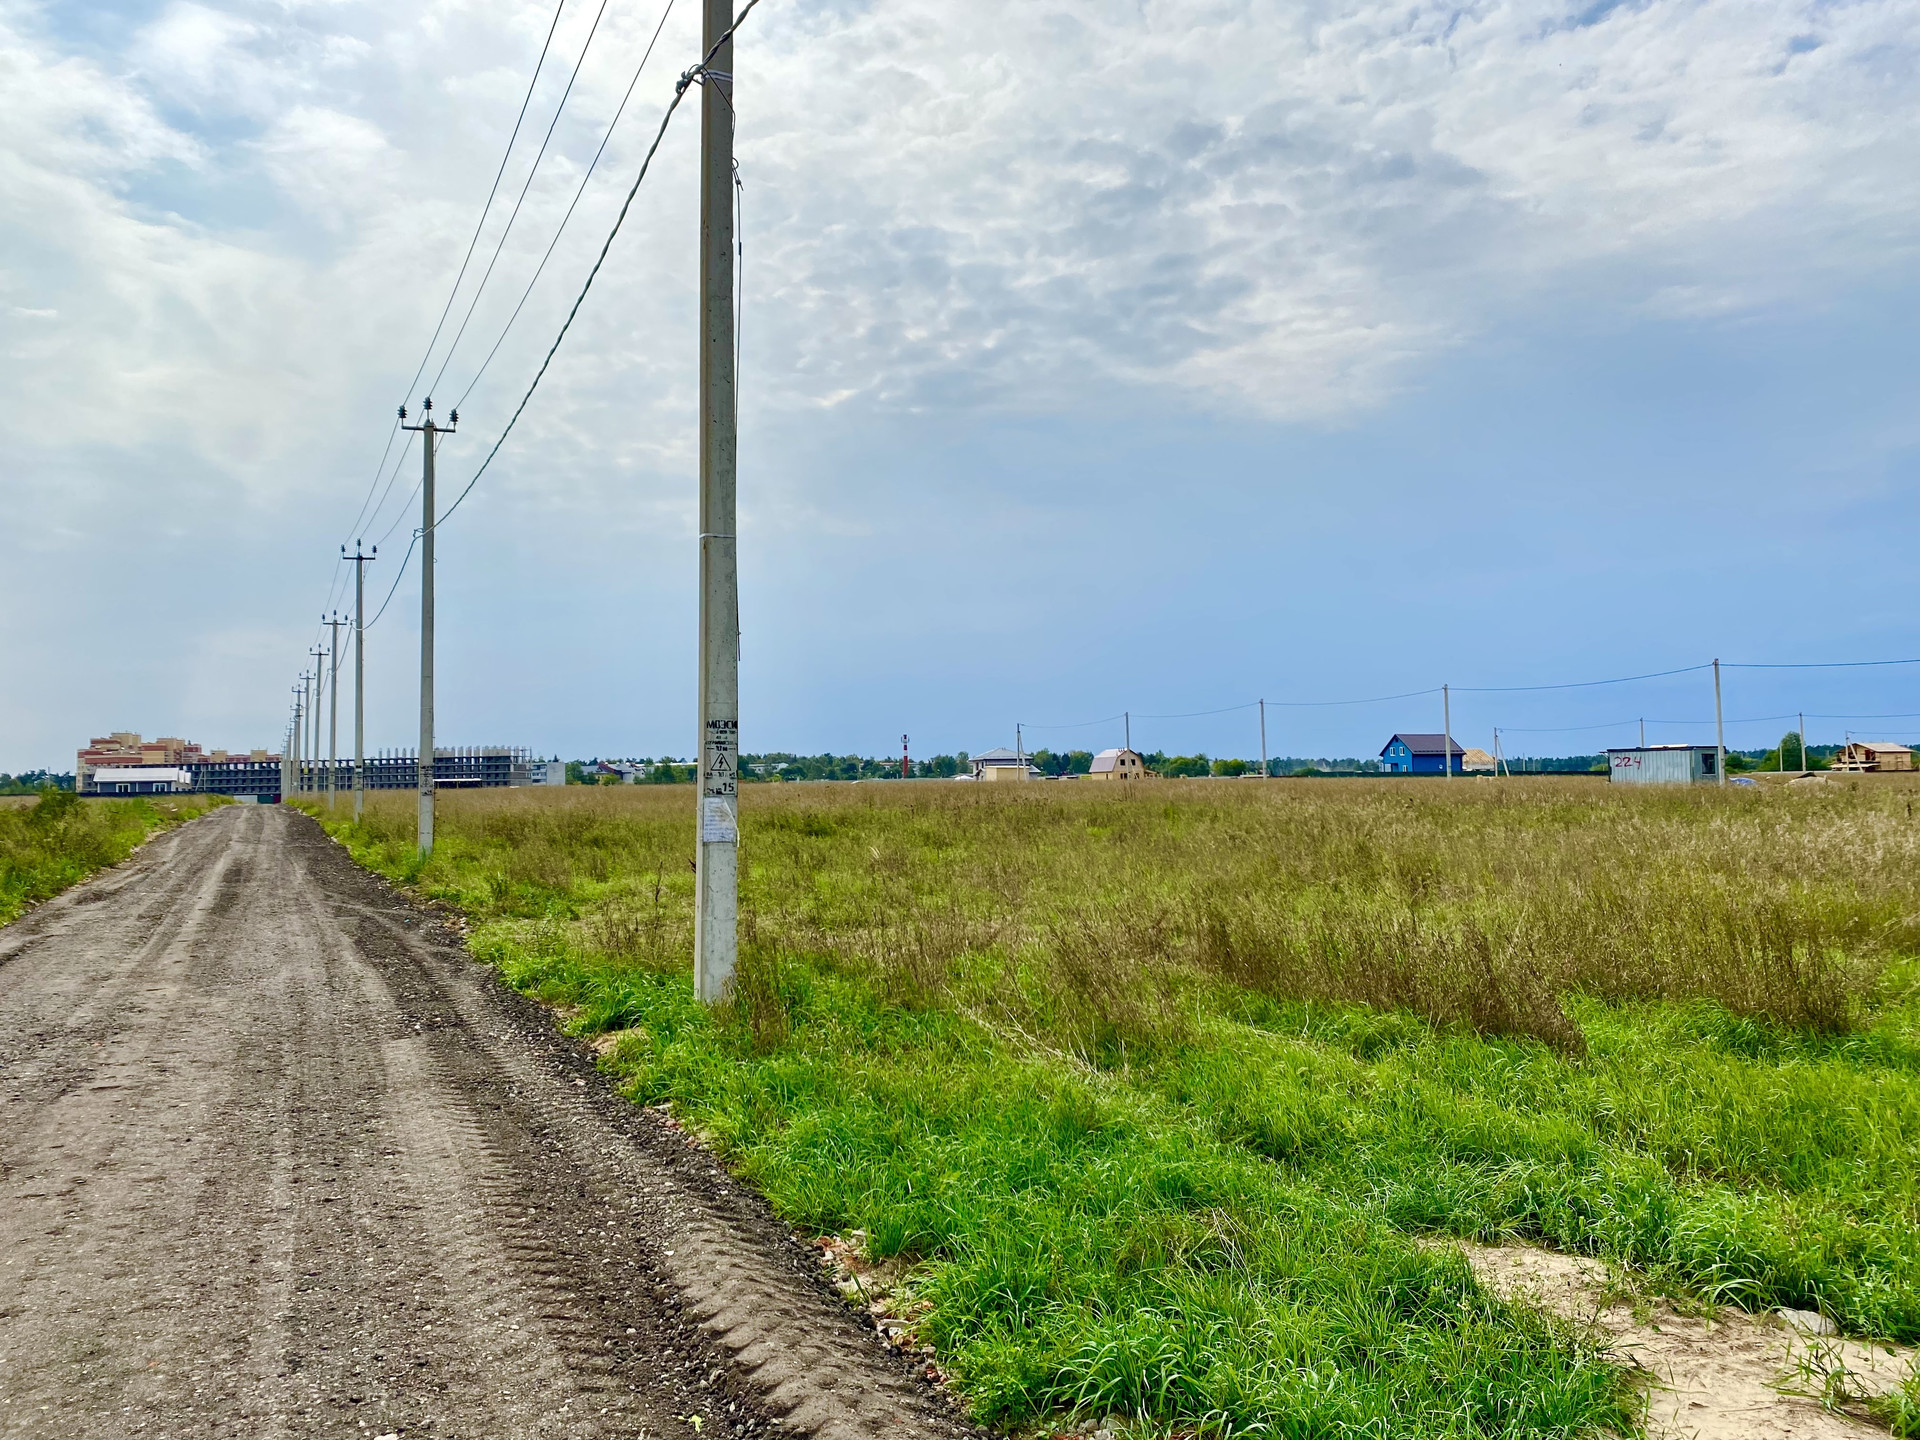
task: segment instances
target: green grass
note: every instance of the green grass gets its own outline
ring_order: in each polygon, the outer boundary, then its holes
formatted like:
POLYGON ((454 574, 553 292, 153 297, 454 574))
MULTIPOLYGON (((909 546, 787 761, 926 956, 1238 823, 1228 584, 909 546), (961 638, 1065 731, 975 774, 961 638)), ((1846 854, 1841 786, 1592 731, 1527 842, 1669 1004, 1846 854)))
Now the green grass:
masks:
POLYGON ((671 1104, 795 1225, 865 1234, 868 1253, 909 1266, 919 1326, 981 1418, 1013 1427, 1067 1426, 1122 1412, 1158 1429, 1265 1435, 1537 1435, 1633 1428, 1637 1400, 1618 1369, 1572 1333, 1485 1296, 1440 1236, 1529 1239, 1630 1264, 1656 1286, 1737 1304, 1821 1309, 1857 1333, 1920 1339, 1920 1010, 1914 1003, 1915 832, 1895 787, 1831 787, 1827 794, 1616 793, 1585 781, 1452 786, 1210 783, 1031 787, 1009 795, 959 786, 763 787, 743 796, 743 963, 733 1004, 710 1014, 689 999, 691 792, 642 789, 463 795, 444 801, 436 856, 420 865, 403 804, 377 803, 364 826, 335 826, 360 860, 470 911, 476 953, 609 1044, 605 1063, 638 1102, 671 1104))
POLYGON ((33 803, 0 807, 0 925, 11 921, 29 906, 45 900, 103 868, 118 863, 157 829, 200 814, 221 798, 191 795, 127 799, 82 799, 70 791, 47 790, 33 803))

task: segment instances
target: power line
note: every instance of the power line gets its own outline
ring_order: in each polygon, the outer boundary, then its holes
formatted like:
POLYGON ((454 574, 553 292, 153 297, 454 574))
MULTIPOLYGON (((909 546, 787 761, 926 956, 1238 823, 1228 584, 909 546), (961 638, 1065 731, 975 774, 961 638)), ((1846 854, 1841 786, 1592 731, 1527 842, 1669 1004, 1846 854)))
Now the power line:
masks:
MULTIPOLYGON (((734 34, 760 0, 748 0, 726 32, 709 48, 701 62, 684 73, 662 117, 659 128, 591 271, 541 366, 506 427, 475 474, 453 504, 432 521, 436 526, 446 519, 469 494, 499 450, 540 382, 586 297, 626 217, 671 121, 689 85, 704 75, 708 61, 734 34)), ((422 533, 416 529, 390 589, 369 627, 378 621, 392 599, 422 533)))
POLYGON ((414 377, 408 387, 407 398, 411 397, 428 363, 470 262, 514 146, 535 88, 566 0, 558 0, 550 26, 494 180, 445 306, 414 377))
MULTIPOLYGON (((384 511, 387 500, 410 453, 414 438, 410 433, 401 452, 395 462, 379 501, 375 506, 366 526, 362 530, 363 534, 371 530, 378 521, 378 515, 384 511)), ((385 540, 385 535, 390 534, 394 525, 389 525, 388 530, 380 539, 385 540)), ((404 505, 400 513, 403 517, 406 512, 404 505)))
POLYGON ((393 532, 407 517, 411 509, 413 501, 419 493, 421 482, 416 480, 405 501, 397 512, 395 518, 378 538, 376 543, 383 544, 389 539, 393 532))
POLYGON ((525 305, 559 242, 603 154, 653 51, 666 22, 672 11, 675 0, 668 0, 656 28, 615 113, 554 235, 514 309, 485 358, 456 403, 455 408, 464 404, 487 370, 525 305))
POLYGON ((1514 693, 1608 686, 1698 672, 1711 668, 1710 662, 1670 670, 1639 675, 1600 680, 1533 685, 1494 687, 1476 687, 1454 686, 1453 690, 1459 693, 1514 693))
POLYGON ((1025 728, 1036 729, 1070 729, 1087 728, 1120 720, 1124 717, 1124 712, 1096 720, 1055 724, 1039 724, 1028 722, 1021 722, 1025 728))
POLYGON ((376 465, 373 480, 349 531, 358 530, 362 522, 368 515, 367 506, 372 499, 375 491, 379 489, 381 476, 385 470, 385 464, 395 438, 399 432, 399 422, 397 414, 394 423, 390 430, 380 459, 376 465))
POLYGON ((401 564, 396 573, 395 581, 372 620, 368 621, 363 628, 369 629, 376 624, 395 594, 420 537, 420 533, 417 529, 411 538, 408 550, 403 557, 401 564))
MULTIPOLYGON (((1398 694, 1350 700, 1293 702, 1270 700, 1266 702, 1270 707, 1292 708, 1323 708, 1382 703, 1395 700, 1428 696, 1439 694, 1441 687, 1434 686, 1398 694)), ((1247 703, 1253 705, 1258 701, 1247 703)))
POLYGON ((609 0, 601 0, 592 25, 518 196, 494 251, 470 301, 469 306, 429 389, 437 390, 473 316, 509 237, 582 69, 609 0))
POLYGON ((1920 658, 1837 662, 1757 663, 1723 662, 1723 668, 1766 669, 1862 668, 1920 664, 1920 658))
MULTIPOLYGON (((482 210, 473 236, 441 316, 408 389, 408 398, 428 363, 465 273, 510 156, 541 71, 566 0, 558 0, 555 11, 515 124, 506 146, 494 181, 482 210)), ((356 532, 369 517, 368 504, 379 489, 387 458, 400 427, 397 415, 394 424, 390 430, 380 459, 377 463, 369 490, 348 530, 356 532)), ((392 484, 390 479, 387 488, 389 492, 392 484)), ((376 504, 373 514, 379 513, 376 504)))
POLYGON ((1257 700, 1235 705, 1197 712, 1186 712, 1178 714, 1154 714, 1142 713, 1142 719, 1167 719, 1196 718, 1239 711, 1253 708, 1261 702, 1257 700))
POLYGON ((700 63, 683 74, 663 115, 659 127, 610 231, 581 290, 528 388, 506 426, 471 479, 451 506, 435 519, 436 526, 456 511, 489 467, 510 434, 545 374, 585 300, 629 212, 632 203, 666 134, 667 129, 689 86, 706 74, 707 60, 730 39, 760 0, 748 0, 731 26, 707 53, 700 63))

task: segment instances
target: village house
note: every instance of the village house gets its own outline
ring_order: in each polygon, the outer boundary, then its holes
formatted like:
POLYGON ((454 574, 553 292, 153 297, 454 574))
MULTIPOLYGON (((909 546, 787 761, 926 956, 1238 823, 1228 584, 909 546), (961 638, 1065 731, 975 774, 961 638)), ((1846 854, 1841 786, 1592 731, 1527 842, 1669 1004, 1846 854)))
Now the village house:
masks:
POLYGON ((1380 753, 1382 769, 1385 773, 1442 774, 1448 769, 1444 757, 1451 753, 1453 773, 1461 773, 1461 760, 1465 753, 1464 748, 1439 733, 1395 733, 1380 753))
POLYGON ((975 780, 1002 782, 1044 778, 1039 771, 1031 766, 1026 756, 1012 749, 1001 747, 970 756, 971 778, 975 780))
POLYGON ((1908 747, 1888 742, 1853 741, 1848 743, 1832 762, 1832 768, 1837 771, 1856 773, 1910 771, 1914 770, 1913 751, 1908 747))
POLYGON ((1151 774, 1140 754, 1128 748, 1107 748, 1094 756, 1087 778, 1101 781, 1145 778, 1151 774))

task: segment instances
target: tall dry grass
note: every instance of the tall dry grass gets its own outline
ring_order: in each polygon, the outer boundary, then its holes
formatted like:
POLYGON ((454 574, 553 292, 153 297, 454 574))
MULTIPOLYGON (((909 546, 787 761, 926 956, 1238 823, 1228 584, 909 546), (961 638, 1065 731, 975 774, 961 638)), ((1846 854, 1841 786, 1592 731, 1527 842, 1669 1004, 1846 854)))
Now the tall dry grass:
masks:
MULTIPOLYGON (((742 793, 743 996, 773 1017, 783 956, 859 972, 899 1005, 951 1004, 1089 1056, 1179 1032, 1197 987, 1238 986, 1272 996, 1407 1008, 1433 1020, 1580 1048, 1564 997, 1710 999, 1737 1013, 1819 1031, 1845 1030, 1888 957, 1920 951, 1920 836, 1905 788, 1845 781, 1819 791, 1615 790, 1600 782, 1529 777, 1511 781, 1206 781, 980 787, 943 783, 759 786, 742 793)), ((487 916, 545 919, 601 953, 658 967, 684 965, 691 946, 692 790, 678 786, 452 793, 443 800, 439 852, 413 879, 487 916)), ((412 840, 406 798, 379 797, 352 843, 381 852, 390 871, 412 840)))

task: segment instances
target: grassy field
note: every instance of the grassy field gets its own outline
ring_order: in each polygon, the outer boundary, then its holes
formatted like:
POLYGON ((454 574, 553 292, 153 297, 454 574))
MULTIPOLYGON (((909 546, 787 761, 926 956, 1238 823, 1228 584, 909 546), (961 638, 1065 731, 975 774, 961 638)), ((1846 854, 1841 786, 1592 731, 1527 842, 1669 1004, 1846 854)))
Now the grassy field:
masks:
POLYGON ((446 796, 432 862, 411 854, 411 795, 376 799, 363 826, 334 826, 361 861, 469 912, 475 952, 603 1042, 607 1064, 638 1102, 669 1103, 797 1226, 849 1235, 909 1276, 904 1306, 982 1420, 1027 1429, 1129 1414, 1156 1429, 1256 1435, 1550 1435, 1633 1428, 1637 1399, 1622 1371, 1568 1330, 1487 1297, 1441 1236, 1528 1240, 1616 1260, 1668 1292, 1743 1305, 1820 1309, 1854 1333, 1920 1340, 1920 833, 1909 788, 1846 781, 1761 791, 1618 791, 1590 780, 1519 781, 767 786, 742 793, 743 961, 734 1003, 711 1015, 690 1001, 691 787, 495 792, 446 796))
POLYGON ((25 909, 56 894, 100 869, 118 862, 157 829, 204 812, 214 803, 227 803, 219 797, 189 795, 117 800, 82 800, 69 791, 49 791, 38 798, 0 805, 0 925, 13 920, 25 909))

